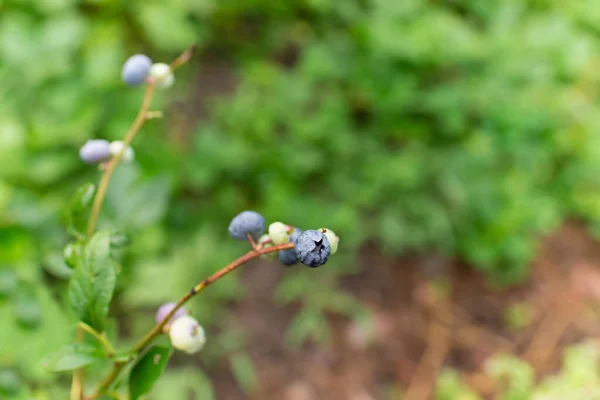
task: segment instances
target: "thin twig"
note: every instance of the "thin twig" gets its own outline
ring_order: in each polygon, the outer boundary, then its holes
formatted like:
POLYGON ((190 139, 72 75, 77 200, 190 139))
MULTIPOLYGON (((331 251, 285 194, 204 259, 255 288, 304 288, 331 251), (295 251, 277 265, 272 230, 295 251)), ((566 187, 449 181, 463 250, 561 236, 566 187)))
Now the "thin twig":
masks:
MULTIPOLYGON (((87 232, 88 237, 92 236, 95 230, 100 211, 102 207, 111 178, 122 157, 126 150, 133 141, 135 137, 144 124, 149 118, 149 109, 156 87, 156 80, 150 80, 147 85, 145 94, 139 111, 134 121, 128 131, 123 140, 123 146, 120 152, 111 159, 101 179, 94 201, 90 215, 87 232)), ((175 71, 180 66, 189 61, 197 46, 194 45, 189 48, 170 65, 171 71, 175 71)), ((155 117, 154 110, 150 115, 155 117)))
POLYGON ((95 230, 97 222, 106 194, 112 176, 121 159, 123 154, 143 125, 147 118, 147 114, 156 86, 150 83, 146 88, 146 90, 141 107, 132 125, 126 135, 123 141, 124 145, 120 152, 111 159, 100 181, 96 195, 93 204, 89 219, 87 233, 88 237, 92 236, 95 230))
MULTIPOLYGON (((90 214, 87 227, 87 237, 91 237, 95 231, 98 220, 111 178, 125 152, 136 136, 144 124, 149 118, 157 116, 156 112, 149 112, 149 108, 156 88, 156 80, 147 83, 145 92, 140 109, 123 140, 123 146, 120 152, 111 159, 105 169, 99 184, 96 193, 90 214)), ((73 382, 71 390, 71 400, 81 400, 83 396, 83 385, 84 369, 76 369, 73 374, 73 382)), ((173 62, 170 66, 171 71, 174 71, 182 65, 189 61, 196 49, 196 45, 192 45, 173 62)), ((84 334, 82 328, 78 327, 78 336, 84 334)))
MULTIPOLYGON (((131 352, 135 355, 140 354, 150 343, 154 338, 162 333, 164 326, 178 310, 190 299, 204 289, 219 279, 253 259, 265 254, 282 250, 290 249, 294 247, 293 242, 280 245, 274 246, 257 251, 253 250, 247 253, 231 263, 224 267, 196 285, 178 301, 173 309, 142 338, 133 348, 131 352)), ((112 369, 108 375, 102 380, 94 394, 87 398, 87 400, 95 400, 110 387, 112 383, 118 376, 127 363, 125 362, 115 362, 112 369)))
MULTIPOLYGON (((71 388, 70 395, 70 400, 81 400, 83 396, 83 391, 84 369, 82 368, 74 370, 73 375, 71 388)), ((84 330, 78 325, 76 333, 76 342, 81 343, 84 338, 84 330)))
POLYGON ((78 328, 80 328, 89 334, 102 344, 104 348, 106 354, 109 358, 113 356, 116 352, 115 350, 104 334, 99 333, 91 327, 83 322, 79 322, 78 328))
POLYGON ((255 241, 250 233, 247 233, 248 242, 249 242, 253 250, 258 251, 259 249, 259 248, 255 241))

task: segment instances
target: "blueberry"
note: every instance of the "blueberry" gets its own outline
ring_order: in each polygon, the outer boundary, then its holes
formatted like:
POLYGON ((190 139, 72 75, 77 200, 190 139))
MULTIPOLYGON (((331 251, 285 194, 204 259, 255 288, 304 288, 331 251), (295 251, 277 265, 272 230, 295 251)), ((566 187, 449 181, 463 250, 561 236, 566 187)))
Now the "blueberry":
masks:
MULTIPOLYGON (((155 320, 157 324, 161 322, 173 309, 176 305, 175 301, 174 302, 166 303, 160 306, 156 313, 155 320)), ((169 320, 166 325, 172 324, 175 320, 183 316, 188 315, 188 312, 181 306, 169 320)))
MULTIPOLYGON (((289 266, 296 264, 298 260, 297 258, 295 249, 288 249, 279 251, 279 259, 282 264, 289 266)), ((295 242, 296 238, 303 232, 301 229, 294 227, 292 232, 290 235, 289 242, 295 242)))
POLYGON ((95 140, 89 140, 80 148, 79 155, 82 161, 86 163, 91 164, 97 163, 107 159, 110 157, 110 145, 108 141, 104 140, 97 139, 95 140))
POLYGON ((169 332, 169 336, 173 347, 189 354, 192 354, 197 352, 203 348, 206 342, 205 332, 201 325, 193 318, 187 315, 181 317, 174 321, 169 332))
POLYGON ((265 217, 254 211, 243 211, 232 219, 228 229, 230 235, 234 238, 240 240, 247 240, 247 234, 250 233, 255 240, 265 231, 265 217))
POLYGON ((169 65, 164 63, 157 63, 152 65, 149 71, 149 76, 157 80, 156 86, 161 89, 165 89, 173 86, 175 79, 174 75, 169 65))
POLYGON ((299 235, 296 239, 294 249, 297 257, 300 262, 309 267, 317 267, 326 263, 330 255, 331 251, 330 245, 326 236, 321 231, 313 230, 307 230, 299 235))
POLYGON ((148 75, 150 69, 152 65, 152 60, 145 55, 141 54, 137 54, 130 57, 124 64, 122 70, 122 79, 127 85, 132 86, 136 86, 142 84, 145 80, 148 75))
POLYGON ((287 266, 295 265, 298 261, 296 254, 293 248, 288 250, 285 250, 279 251, 279 259, 281 263, 287 266))
POLYGON ((335 233, 335 232, 331 230, 326 228, 323 228, 319 230, 324 233, 328 240, 330 244, 331 250, 331 255, 334 255, 337 251, 339 243, 339 238, 335 233))
MULTIPOLYGON (((124 146, 124 142, 120 140, 117 140, 110 143, 110 147, 109 148, 111 156, 115 157, 117 155, 121 152, 124 146)), ((122 156, 121 161, 128 163, 132 162, 135 156, 133 149, 129 145, 124 152, 122 156)))
POLYGON ((281 222, 274 222, 269 225, 268 229, 268 233, 274 245, 278 245, 286 243, 289 241, 290 236, 292 229, 291 227, 281 222))

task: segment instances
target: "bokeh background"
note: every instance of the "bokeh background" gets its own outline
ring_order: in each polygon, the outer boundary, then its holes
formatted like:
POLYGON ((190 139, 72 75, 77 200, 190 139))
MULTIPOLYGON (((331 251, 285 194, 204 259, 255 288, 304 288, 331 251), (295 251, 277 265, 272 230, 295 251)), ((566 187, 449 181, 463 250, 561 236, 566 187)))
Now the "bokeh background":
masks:
POLYGON ((0 5, 0 363, 0 399, 65 399, 69 383, 68 375, 48 375, 38 364, 43 355, 72 340, 75 323, 64 304, 65 287, 71 271, 62 261, 62 249, 68 241, 64 214, 79 183, 98 181, 101 172, 79 161, 78 148, 89 138, 121 139, 138 110, 144 90, 127 88, 120 80, 120 68, 130 54, 147 53, 155 61, 169 62, 193 42, 200 48, 192 63, 178 70, 174 89, 157 94, 153 108, 166 110, 164 119, 150 121, 135 141, 136 164, 120 167, 111 186, 103 218, 130 232, 133 243, 123 256, 122 271, 111 313, 119 346, 125 346, 150 328, 157 305, 177 299, 195 283, 246 250, 226 235, 230 218, 245 208, 259 210, 270 221, 280 220, 303 228, 330 227, 341 236, 341 251, 323 269, 285 268, 262 260, 219 282, 190 303, 192 312, 208 330, 208 345, 198 357, 176 355, 149 399, 398 399, 419 399, 536 398, 600 399, 596 338, 600 330, 592 302, 600 295, 600 249, 593 237, 600 227, 600 3, 595 0, 293 0, 105 0, 1 0, 0 5))

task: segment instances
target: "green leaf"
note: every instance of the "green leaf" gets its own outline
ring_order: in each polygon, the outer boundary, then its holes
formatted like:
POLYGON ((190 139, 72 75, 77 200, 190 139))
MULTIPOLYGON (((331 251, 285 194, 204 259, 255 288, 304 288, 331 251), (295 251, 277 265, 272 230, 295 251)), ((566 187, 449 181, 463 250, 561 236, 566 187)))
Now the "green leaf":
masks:
POLYGON ((75 241, 77 242, 68 243, 65 247, 63 251, 63 255, 64 259, 66 265, 72 268, 79 264, 81 259, 84 247, 84 243, 79 241, 75 241))
POLYGON ((15 302, 14 307, 15 315, 18 322, 23 326, 29 328, 36 328, 42 321, 42 309, 40 304, 33 291, 26 291, 19 294, 15 302))
POLYGON ((0 394, 6 395, 8 396, 12 395, 16 395, 21 389, 23 385, 22 379, 20 377, 16 372, 11 369, 2 368, 0 371, 0 394))
POLYGON ((195 399, 210 400, 215 399, 214 391, 210 380, 199 367, 187 367, 167 370, 156 384, 152 392, 149 396, 149 400, 180 399, 191 398, 195 399))
POLYGON ((164 371, 171 353, 171 349, 166 347, 158 346, 153 346, 136 364, 131 371, 129 379, 129 386, 130 400, 135 400, 149 391, 153 385, 164 371))
POLYGON ((71 201, 69 212, 69 230, 77 234, 85 235, 89 214, 96 188, 94 184, 86 183, 78 188, 71 201))
POLYGON ((73 370, 93 363, 101 360, 104 358, 101 351, 96 347, 90 344, 69 344, 43 358, 41 362, 43 367, 50 372, 60 372, 73 370))
POLYGON ((239 352, 231 356, 230 361, 233 373, 236 380, 244 392, 248 395, 255 393, 258 387, 258 380, 253 362, 247 353, 243 352, 239 352))
POLYGON ((114 262, 110 257, 110 233, 106 231, 100 231, 94 235, 86 245, 81 262, 76 267, 69 284, 68 294, 70 305, 79 319, 92 327, 99 332, 103 332, 105 323, 116 282, 116 271, 114 262))
POLYGON ((0 269, 0 297, 10 296, 16 289, 18 285, 18 282, 16 277, 12 270, 7 268, 5 269, 0 269))

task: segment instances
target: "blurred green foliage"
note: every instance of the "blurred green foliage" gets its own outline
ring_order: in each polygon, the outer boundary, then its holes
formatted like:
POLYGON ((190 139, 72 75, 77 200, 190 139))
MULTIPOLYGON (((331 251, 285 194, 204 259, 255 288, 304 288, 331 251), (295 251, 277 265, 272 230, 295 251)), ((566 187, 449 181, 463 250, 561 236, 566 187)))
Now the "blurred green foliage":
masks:
MULTIPOLYGON (((64 224, 73 217, 64 212, 79 184, 97 181, 100 173, 78 161, 77 150, 87 138, 121 139, 139 106, 143 91, 126 88, 119 81, 122 62, 133 52, 146 52, 157 61, 168 61, 194 41, 202 48, 196 71, 216 59, 225 61, 236 84, 235 90, 210 103, 207 119, 193 100, 215 83, 193 80, 193 67, 178 72, 176 90, 156 99, 156 109, 169 102, 190 101, 187 124, 177 124, 179 115, 149 122, 135 144, 138 166, 119 168, 111 187, 104 216, 133 237, 132 246, 121 254, 121 277, 117 285, 115 317, 127 316, 129 340, 148 329, 148 315, 139 311, 172 299, 240 252, 238 245, 224 241, 229 218, 244 208, 258 209, 270 220, 280 220, 303 227, 329 226, 340 234, 347 257, 339 260, 324 281, 353 267, 351 252, 369 240, 394 255, 409 250, 437 249, 463 258, 487 272, 497 284, 524 279, 539 235, 548 232, 568 216, 581 217, 600 230, 600 112, 596 99, 599 76, 600 15, 595 1, 518 0, 402 0, 250 0, 132 0, 4 0, 0 4, 0 316, 0 376, 0 389, 30 399, 22 380, 36 381, 41 398, 61 398, 36 363, 46 353, 72 340, 75 318, 62 310, 70 269, 62 260, 62 249, 68 239, 64 224)), ((321 311, 354 309, 352 302, 342 295, 330 304, 318 297, 307 302, 296 292, 299 285, 288 293, 278 290, 280 300, 308 303, 300 316, 317 327, 311 333, 294 331, 288 336, 296 343, 311 335, 327 339, 321 311)), ((244 294, 235 279, 227 279, 191 307, 203 324, 213 323, 227 302, 244 294)), ((251 369, 243 355, 233 361, 245 387, 253 387, 251 369)), ((166 373, 174 385, 185 381, 184 374, 166 373)))

